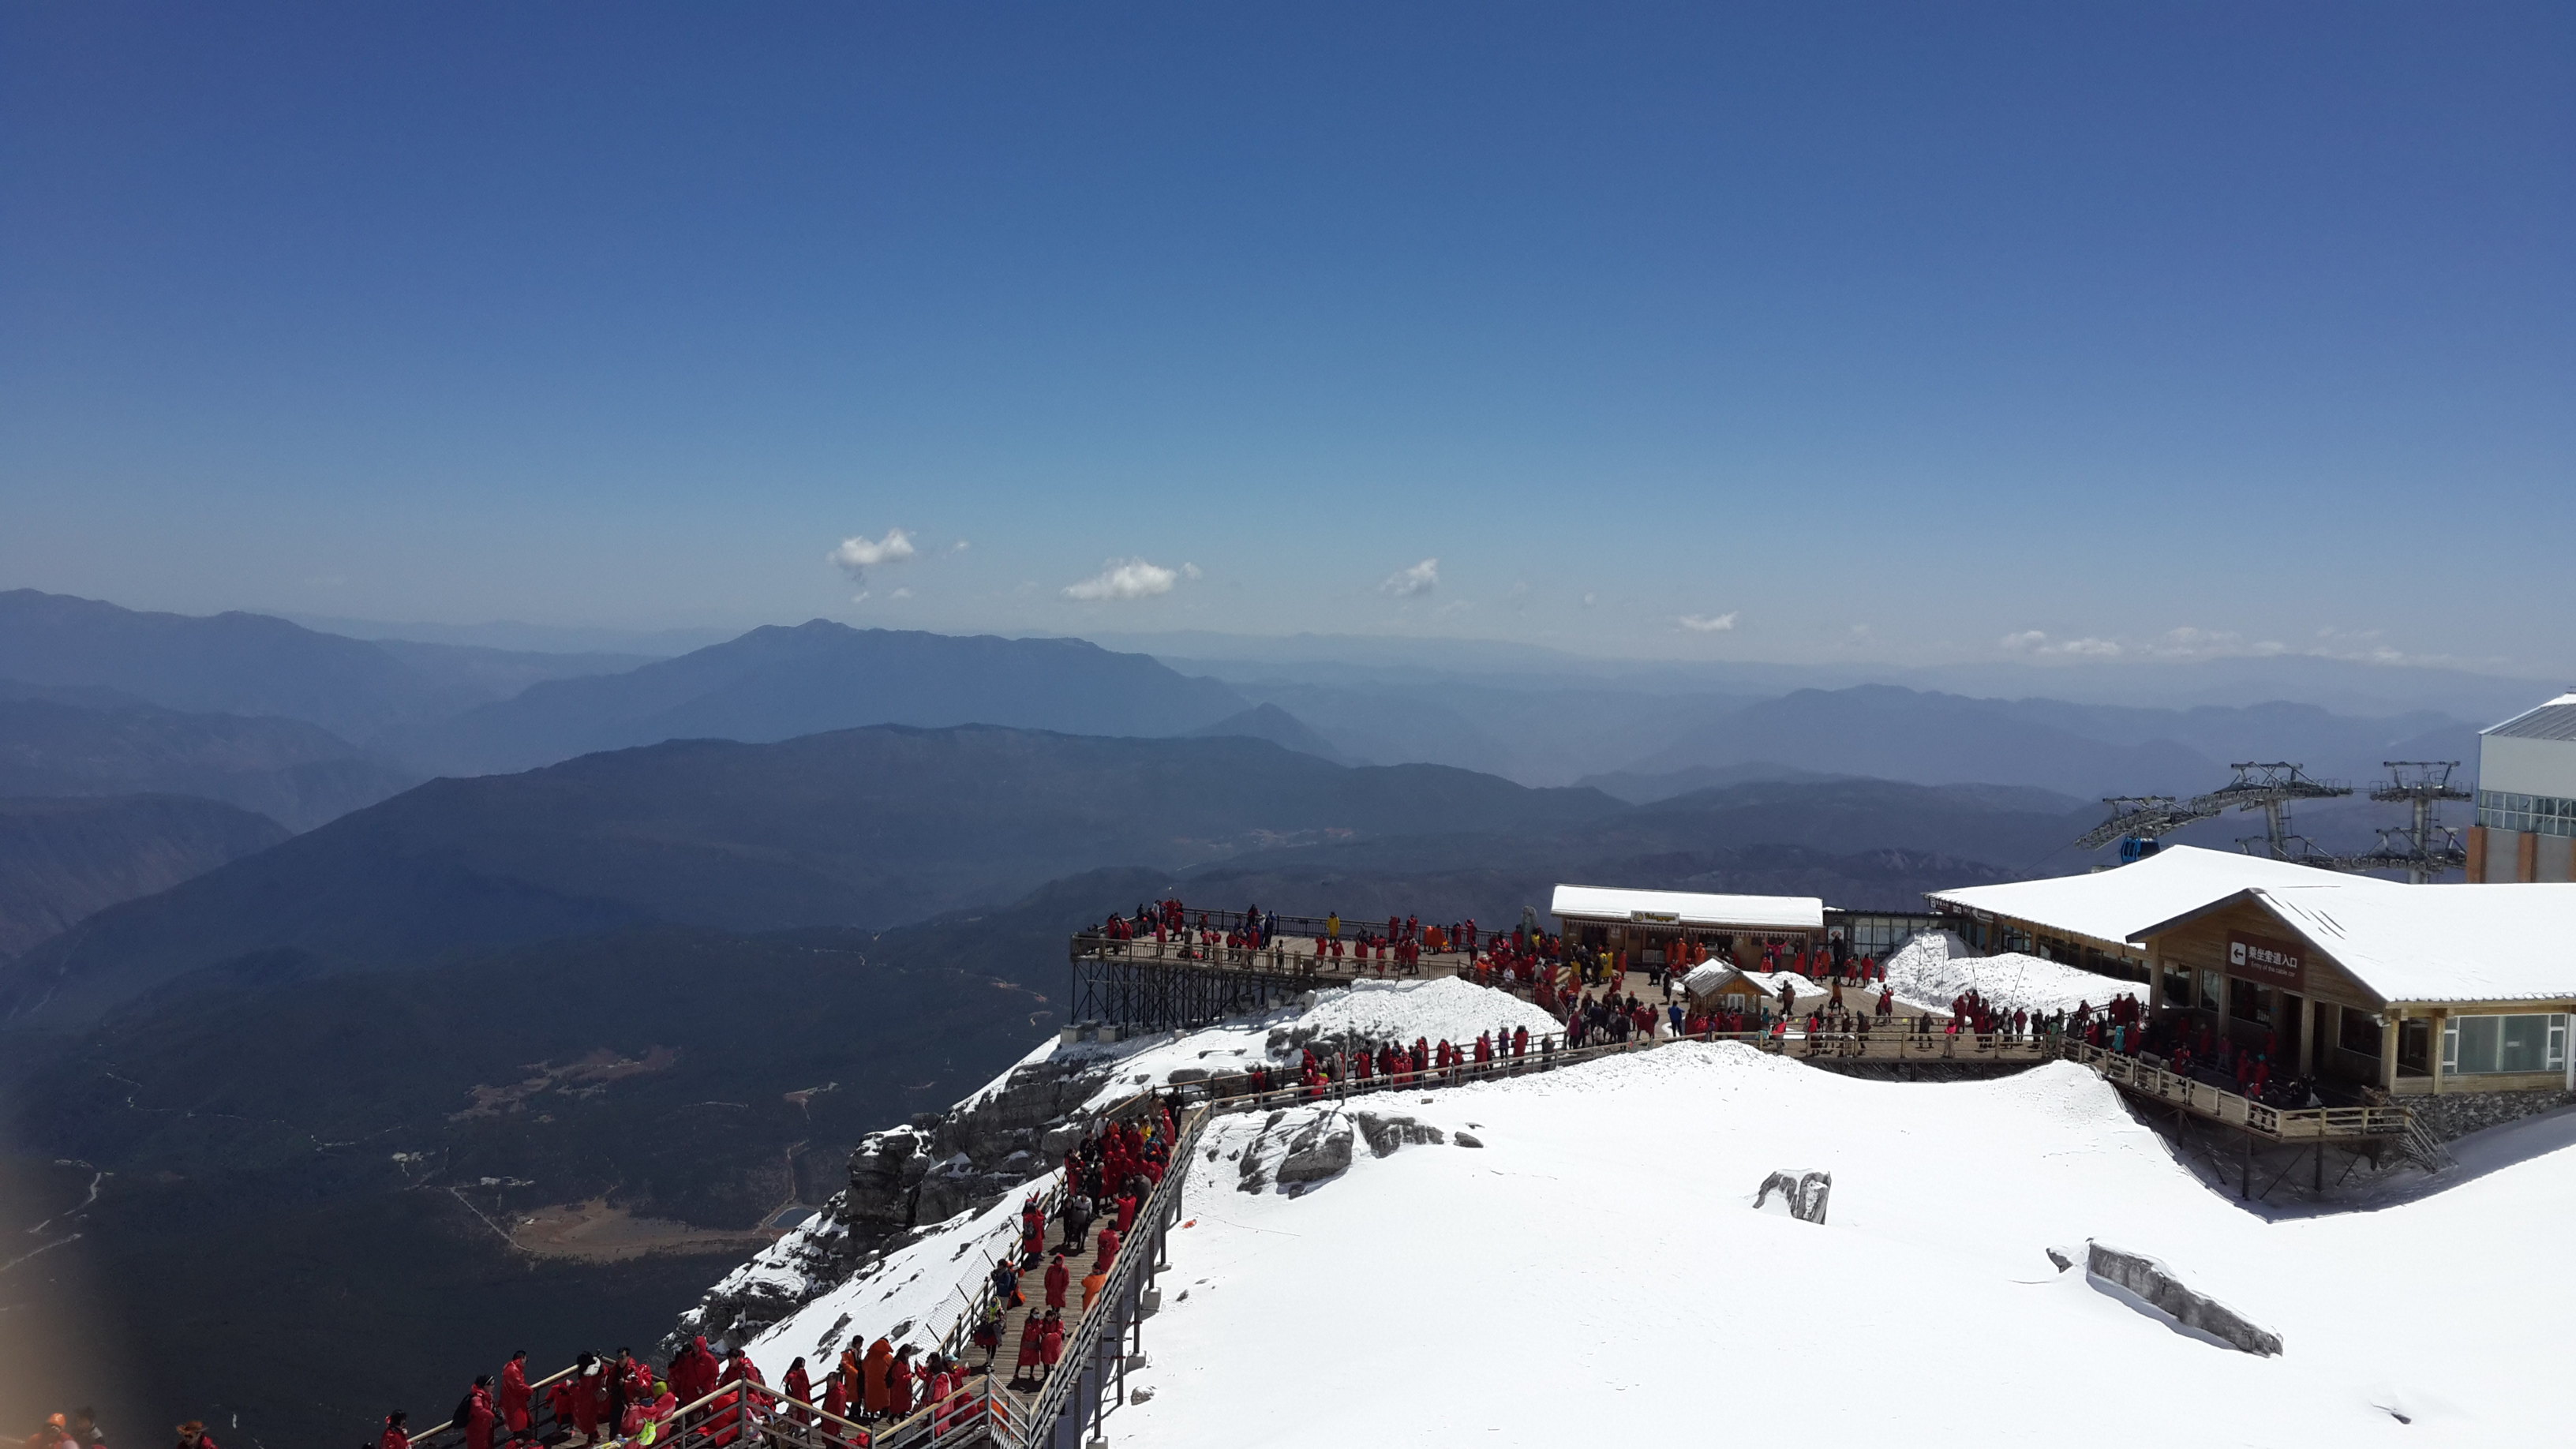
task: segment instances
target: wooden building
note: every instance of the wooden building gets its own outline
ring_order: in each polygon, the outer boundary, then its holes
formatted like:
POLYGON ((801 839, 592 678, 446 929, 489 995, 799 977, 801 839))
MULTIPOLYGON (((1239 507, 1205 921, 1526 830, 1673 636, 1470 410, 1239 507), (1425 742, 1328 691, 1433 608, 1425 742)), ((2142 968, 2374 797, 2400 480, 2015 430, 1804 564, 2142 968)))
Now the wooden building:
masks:
POLYGON ((1597 948, 1626 951, 1631 966, 1657 965, 1698 955, 1695 949, 1682 957, 1675 947, 1701 948, 1743 966, 1759 967, 1764 943, 1776 943, 1788 951, 1823 946, 1826 910, 1820 898, 1707 894, 1559 884, 1554 890, 1550 907, 1567 939, 1597 948))
POLYGON ((2134 938, 2152 961, 2152 1007, 2195 1013, 2244 1047, 2273 1049, 2280 1071, 2379 1088, 2395 1095, 2501 1091, 2576 1091, 2576 1061, 2568 1050, 2570 1015, 2576 1012, 2576 884, 2406 884, 2318 871, 2308 884, 2247 886, 2140 929, 2134 938))
POLYGON ((2149 954, 2132 940, 2138 930, 2252 885, 2298 886, 2341 877, 2306 866, 2237 853, 2171 845, 2155 855, 2119 867, 2069 876, 1930 892, 1925 897, 1944 924, 1980 954, 2023 953, 2130 981, 2148 980, 2149 954))

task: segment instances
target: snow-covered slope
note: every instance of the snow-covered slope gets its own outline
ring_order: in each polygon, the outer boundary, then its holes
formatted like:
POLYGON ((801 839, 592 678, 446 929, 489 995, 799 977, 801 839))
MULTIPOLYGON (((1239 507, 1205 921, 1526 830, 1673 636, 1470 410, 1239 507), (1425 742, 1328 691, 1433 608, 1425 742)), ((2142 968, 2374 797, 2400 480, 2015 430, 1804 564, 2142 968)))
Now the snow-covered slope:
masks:
POLYGON ((2007 1011, 2024 1008, 2034 1013, 2070 1011, 2087 1002, 2097 1010, 2121 993, 2145 997, 2145 984, 2091 972, 2025 953, 1974 956, 1956 934, 1926 931, 1911 938, 1884 962, 1887 982, 1900 1000, 1946 1014, 1956 998, 1972 989, 2007 1011))
MULTIPOLYGON (((2204 1184, 2099 1079, 2069 1063, 1978 1083, 1898 1083, 1825 1072, 1733 1044, 1682 1043, 1509 1081, 1219 1119, 1194 1161, 1160 1313, 1147 1321, 1139 1397, 1109 1418, 1111 1442, 1139 1449, 1406 1440, 1494 1445, 1629 1442, 2209 1445, 2474 1445, 2557 1442, 2557 1368, 2576 1317, 2576 1267, 2557 1243, 2576 1201, 2576 1110, 2531 1120, 2461 1143, 2458 1175, 2401 1174, 2369 1210, 2266 1220, 2204 1184), (2285 1342, 2277 1359, 2217 1346, 2098 1287, 2080 1267, 2088 1239, 2150 1257, 2285 1342), (1749 1206, 1767 1174, 1792 1167, 1833 1173, 1828 1223, 1814 1226, 1749 1206), (1277 1161, 1320 1118, 1325 1136, 1356 1128, 1348 1170, 1283 1190, 1277 1161)), ((1087 1062, 1083 1093, 1101 1102, 1182 1070, 1232 1070, 1326 1029, 1461 1038, 1529 1008, 1460 982, 1373 987, 1228 1027, 1148 1041, 1041 1048, 1030 1061, 1087 1062)), ((786 1317, 751 1344, 773 1382, 796 1355, 827 1362, 852 1335, 935 1342, 1010 1229, 1018 1194, 925 1229, 786 1317)), ((798 1289, 794 1238, 736 1275, 798 1289)))
POLYGON ((1559 1024, 1526 1001, 1455 977, 1365 982, 1319 993, 1311 1006, 1282 1008, 1195 1032, 1138 1037, 1107 1043, 1049 1038, 930 1127, 908 1126, 871 1134, 852 1163, 852 1184, 828 1208, 713 1286, 699 1307, 682 1316, 671 1348, 695 1334, 747 1341, 773 1382, 797 1354, 835 1354, 851 1333, 933 1344, 967 1304, 952 1288, 985 1272, 1025 1193, 1050 1187, 1056 1174, 1036 1175, 1080 1135, 1089 1117, 1142 1089, 1295 1062, 1299 1047, 1311 1044, 1320 1052, 1424 1038, 1467 1044, 1481 1031, 1554 1031, 1559 1024))
POLYGON ((1262 1117, 1225 1118, 1211 1133, 1220 1161, 1196 1163, 1162 1312, 1145 1326, 1151 1398, 1114 1413, 1112 1441, 1139 1449, 1379 1441, 1395 1426, 1413 1443, 1628 1443, 2387 1445, 2555 1443, 2565 1417, 2553 1387, 2576 1306, 2576 1266, 2557 1244, 2576 1198, 2576 1152, 2560 1150, 2382 1211, 2268 1222, 2205 1187, 2095 1076, 2067 1063, 1981 1084, 1900 1084, 1843 1077, 1727 1044, 1687 1044, 1388 1104, 1483 1145, 1406 1146, 1297 1193, 1243 1192, 1227 1157, 1265 1130, 1262 1117), (2090 1285, 2080 1265, 2088 1238, 2150 1256, 2286 1341, 2278 1359, 2213 1346, 2090 1285), (1815 1226, 1748 1207, 1766 1173, 1818 1167, 1834 1174, 1829 1222, 1815 1226), (2045 1253, 2073 1247, 2079 1267, 2061 1274, 2045 1253))

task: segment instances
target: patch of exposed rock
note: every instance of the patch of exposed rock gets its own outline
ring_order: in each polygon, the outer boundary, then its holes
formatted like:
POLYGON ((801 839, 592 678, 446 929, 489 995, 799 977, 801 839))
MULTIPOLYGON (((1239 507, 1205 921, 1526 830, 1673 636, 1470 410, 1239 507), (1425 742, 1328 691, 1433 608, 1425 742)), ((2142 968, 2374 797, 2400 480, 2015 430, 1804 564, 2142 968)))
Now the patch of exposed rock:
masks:
POLYGON ((1403 1145, 1441 1145, 1446 1138, 1441 1128, 1422 1123, 1410 1116, 1387 1115, 1363 1111, 1353 1115, 1374 1156, 1381 1158, 1391 1155, 1403 1145))

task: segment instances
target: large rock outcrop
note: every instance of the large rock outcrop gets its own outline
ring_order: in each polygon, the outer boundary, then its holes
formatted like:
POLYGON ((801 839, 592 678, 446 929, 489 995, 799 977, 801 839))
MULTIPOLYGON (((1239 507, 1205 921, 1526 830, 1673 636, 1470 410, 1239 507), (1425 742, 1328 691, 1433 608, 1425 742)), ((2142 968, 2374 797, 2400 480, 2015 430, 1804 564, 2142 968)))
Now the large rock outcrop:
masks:
POLYGON ((2185 1285, 2166 1265, 2155 1259, 2095 1242, 2087 1244, 2086 1267, 2088 1278, 2120 1287, 2188 1328, 2225 1342, 2243 1352, 2269 1357, 2283 1353, 2283 1344, 2279 1335, 2248 1320, 2228 1306, 2185 1285))

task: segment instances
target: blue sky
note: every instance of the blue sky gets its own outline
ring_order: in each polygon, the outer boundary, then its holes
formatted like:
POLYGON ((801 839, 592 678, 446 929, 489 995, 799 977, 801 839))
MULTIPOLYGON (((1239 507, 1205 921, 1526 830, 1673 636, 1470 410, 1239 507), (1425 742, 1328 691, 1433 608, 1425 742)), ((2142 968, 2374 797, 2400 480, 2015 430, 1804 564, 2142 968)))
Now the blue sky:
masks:
POLYGON ((942 629, 1398 632, 1515 639, 1604 654, 1757 659, 2133 658, 2275 649, 2576 670, 2566 552, 2576 521, 2576 9, 2496 6, 156 6, 58 3, 0 11, 0 581, 190 611, 235 607, 382 619, 725 626, 813 617, 942 629))

